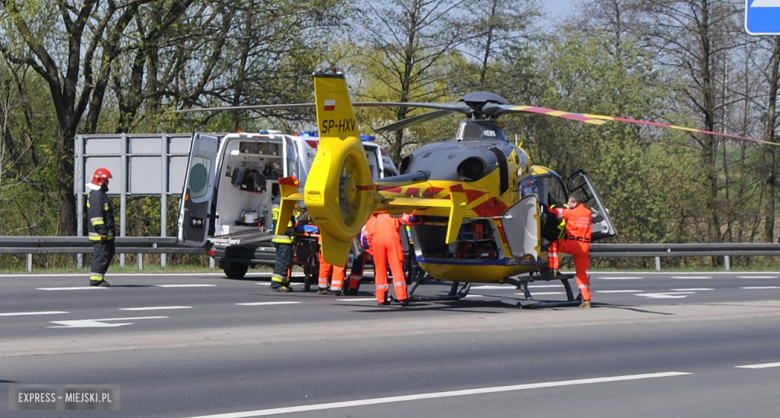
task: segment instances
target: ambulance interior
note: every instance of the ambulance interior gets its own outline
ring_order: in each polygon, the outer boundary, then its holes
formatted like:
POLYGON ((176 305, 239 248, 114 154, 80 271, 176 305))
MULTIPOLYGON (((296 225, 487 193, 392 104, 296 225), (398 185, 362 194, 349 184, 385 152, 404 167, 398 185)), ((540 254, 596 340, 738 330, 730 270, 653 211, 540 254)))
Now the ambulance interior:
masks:
MULTIPOLYGON (((279 194, 278 178, 284 177, 285 158, 281 139, 248 140, 243 139, 230 139, 225 146, 217 182, 215 235, 220 236, 250 231, 271 232, 271 209, 273 198, 279 194)), ((288 163, 294 165, 298 162, 293 156, 288 163)))

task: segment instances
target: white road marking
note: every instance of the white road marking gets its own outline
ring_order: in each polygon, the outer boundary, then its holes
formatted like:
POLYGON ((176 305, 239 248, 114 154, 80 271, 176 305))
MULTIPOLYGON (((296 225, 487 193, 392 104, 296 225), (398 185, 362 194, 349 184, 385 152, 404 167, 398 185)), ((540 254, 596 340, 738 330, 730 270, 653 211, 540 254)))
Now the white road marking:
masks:
POLYGON ((677 299, 686 298, 688 294, 695 294, 695 292, 667 292, 663 293, 640 293, 635 295, 638 296, 654 299, 677 299))
POLYGON ((336 299, 339 301, 352 302, 376 302, 376 298, 344 298, 340 299, 336 299))
POLYGON ((167 284, 165 285, 154 285, 155 287, 168 288, 178 288, 197 287, 216 287, 216 285, 212 284, 167 284))
POLYGON ((597 293, 608 294, 619 293, 640 293, 644 291, 642 290, 598 290, 594 292, 597 293))
POLYGON ((529 289, 544 288, 559 288, 564 286, 561 284, 554 284, 552 285, 529 285, 529 289))
POLYGON ((605 383, 684 376, 692 373, 678 372, 659 373, 630 375, 585 379, 502 386, 417 394, 358 400, 288 407, 202 416, 193 416, 188 418, 243 418, 326 410, 370 405, 389 404, 400 402, 447 398, 463 396, 509 392, 538 389, 605 383))
POLYGON ((716 289, 712 288, 685 288, 683 289, 670 289, 671 291, 676 292, 689 292, 708 291, 713 291, 716 289))
POLYGON ((641 280, 645 279, 643 277, 633 276, 627 276, 623 277, 617 276, 619 277, 594 277, 595 279, 602 280, 641 280))
MULTIPOLYGON (((563 292, 532 292, 532 296, 553 295, 561 295, 565 293, 563 292)), ((516 295, 524 295, 524 293, 520 292, 516 293, 514 294, 516 295)))
POLYGON ((466 295, 465 298, 483 298, 484 296, 485 295, 470 294, 468 295, 466 295))
POLYGON ((756 369, 773 368, 780 367, 780 363, 766 363, 764 364, 757 364, 749 365, 735 366, 735 368, 756 369))
POLYGON ((779 277, 777 276, 737 276, 737 278, 744 279, 776 279, 779 277))
POLYGON ((277 301, 273 302, 263 302, 241 303, 236 303, 236 305, 243 306, 255 306, 276 305, 295 304, 299 304, 302 302, 294 301, 277 301))
POLYGON ((480 285, 478 286, 474 286, 470 289, 475 290, 481 290, 485 289, 488 290, 497 289, 501 289, 510 290, 515 288, 515 286, 513 285, 480 285))
POLYGON ((47 328, 85 328, 108 327, 116 327, 133 324, 132 322, 114 323, 105 323, 109 321, 126 321, 148 319, 165 319, 170 317, 164 316, 152 316, 148 317, 139 317, 117 318, 94 319, 63 321, 50 321, 55 324, 60 324, 60 326, 51 326, 47 328))
POLYGON ((161 310, 184 309, 190 309, 193 307, 189 306, 159 306, 157 307, 145 307, 123 308, 119 308, 119 310, 128 311, 138 311, 157 310, 161 310))
POLYGON ((108 289, 107 287, 91 286, 80 286, 78 287, 61 287, 41 288, 37 288, 37 290, 53 291, 66 290, 87 290, 108 289))
POLYGON ((750 287, 740 287, 740 289, 745 290, 762 290, 779 289, 780 287, 778 286, 754 286, 750 287))
POLYGON ((714 277, 708 276, 671 276, 672 279, 683 280, 704 280, 711 279, 714 277))
POLYGON ((70 312, 62 311, 41 311, 39 312, 18 312, 4 313, 0 313, 0 317, 20 316, 43 315, 66 314, 70 312))

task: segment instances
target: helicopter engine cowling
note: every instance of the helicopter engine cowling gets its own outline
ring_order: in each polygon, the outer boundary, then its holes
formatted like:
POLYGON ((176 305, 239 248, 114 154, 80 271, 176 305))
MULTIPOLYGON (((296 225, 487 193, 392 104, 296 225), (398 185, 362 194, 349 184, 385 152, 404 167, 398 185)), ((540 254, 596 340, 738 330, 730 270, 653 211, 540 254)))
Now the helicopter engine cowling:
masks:
POLYGON ((478 180, 484 177, 489 172, 487 164, 483 158, 477 157, 469 157, 462 161, 458 166, 456 170, 461 180, 469 182, 478 180))

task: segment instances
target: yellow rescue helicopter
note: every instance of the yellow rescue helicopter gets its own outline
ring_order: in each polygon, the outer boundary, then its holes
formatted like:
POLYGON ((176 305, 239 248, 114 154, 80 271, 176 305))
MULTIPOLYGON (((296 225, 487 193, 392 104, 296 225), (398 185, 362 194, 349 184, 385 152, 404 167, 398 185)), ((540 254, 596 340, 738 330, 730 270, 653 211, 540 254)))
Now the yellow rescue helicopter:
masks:
MULTIPOLYGON (((550 168, 533 165, 526 151, 507 140, 498 117, 513 114, 541 114, 597 125, 613 121, 672 128, 770 144, 750 138, 644 121, 599 115, 572 113, 537 107, 509 105, 498 95, 487 92, 470 93, 455 103, 390 103, 352 102, 344 75, 335 71, 314 73, 315 103, 284 105, 262 105, 239 108, 316 107, 320 144, 303 191, 295 178, 279 179, 281 196, 280 219, 289 219, 298 201, 303 201, 312 219, 320 228, 323 259, 339 266, 347 259, 355 238, 372 213, 413 214, 420 222, 410 227, 417 264, 425 273, 415 275, 409 292, 411 300, 458 299, 467 295, 472 283, 509 283, 519 287, 531 301, 528 283, 538 280, 562 280, 568 300, 554 304, 578 304, 568 281, 574 275, 545 276, 540 273, 546 265, 548 238, 543 231, 544 216, 540 206, 558 202, 563 204, 576 189, 584 193, 586 206, 593 212, 592 240, 597 240, 617 235, 607 210, 585 172, 577 171, 566 182, 550 168), (373 180, 363 149, 352 105, 364 107, 399 106, 435 109, 394 123, 376 130, 389 131, 451 115, 464 115, 453 140, 425 145, 403 159, 399 176, 373 180), (417 285, 431 278, 453 283, 448 294, 434 297, 414 296, 417 285)), ((278 223, 276 233, 282 235, 284 223, 278 223)), ((205 110, 232 110, 227 107, 205 110)))
MULTIPOLYGON (((303 201, 322 234, 322 252, 325 260, 334 264, 343 264, 361 228, 372 213, 413 214, 421 221, 410 228, 417 262, 428 276, 454 283, 446 298, 459 299, 467 294, 471 283, 511 283, 522 289, 529 298, 528 282, 554 279, 540 274, 541 268, 546 266, 546 240, 542 233, 543 216, 539 205, 565 201, 575 189, 583 192, 593 217, 593 241, 613 236, 617 233, 606 208, 585 172, 577 171, 564 183, 560 176, 550 169, 532 164, 525 150, 508 142, 497 117, 510 114, 542 114, 597 125, 612 121, 642 124, 697 132, 759 142, 754 139, 682 127, 608 116, 564 112, 537 107, 508 105, 500 96, 486 92, 470 93, 456 103, 377 103, 373 106, 400 106, 429 108, 435 110, 390 124, 376 131, 389 131, 450 115, 464 114, 453 141, 426 144, 404 159, 400 167, 400 175, 379 181, 372 179, 363 151, 347 85, 343 75, 335 72, 314 73, 315 103, 320 140, 320 146, 304 190, 300 192, 292 178, 281 182, 281 219, 289 218, 297 201, 303 201)), ((569 305, 577 303, 568 283, 569 276, 557 276, 565 285, 569 305)), ((411 295, 421 280, 416 280, 410 291, 411 295)))

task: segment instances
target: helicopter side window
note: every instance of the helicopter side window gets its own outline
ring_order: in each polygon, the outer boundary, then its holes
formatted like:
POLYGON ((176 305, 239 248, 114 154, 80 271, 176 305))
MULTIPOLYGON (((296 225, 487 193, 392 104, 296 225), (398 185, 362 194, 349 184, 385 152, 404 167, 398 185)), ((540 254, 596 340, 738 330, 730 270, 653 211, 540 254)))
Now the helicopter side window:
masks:
POLYGON ((545 183, 547 186, 548 196, 547 200, 551 205, 552 203, 563 204, 568 201, 566 190, 562 182, 558 177, 550 176, 539 178, 539 181, 545 183))
POLYGON ((568 199, 566 190, 561 180, 557 176, 551 175, 547 175, 543 176, 531 176, 524 178, 520 181, 520 190, 522 197, 532 194, 538 194, 540 189, 540 184, 544 185, 541 189, 546 189, 548 195, 546 201, 551 203, 554 202, 560 204, 566 203, 568 199))

